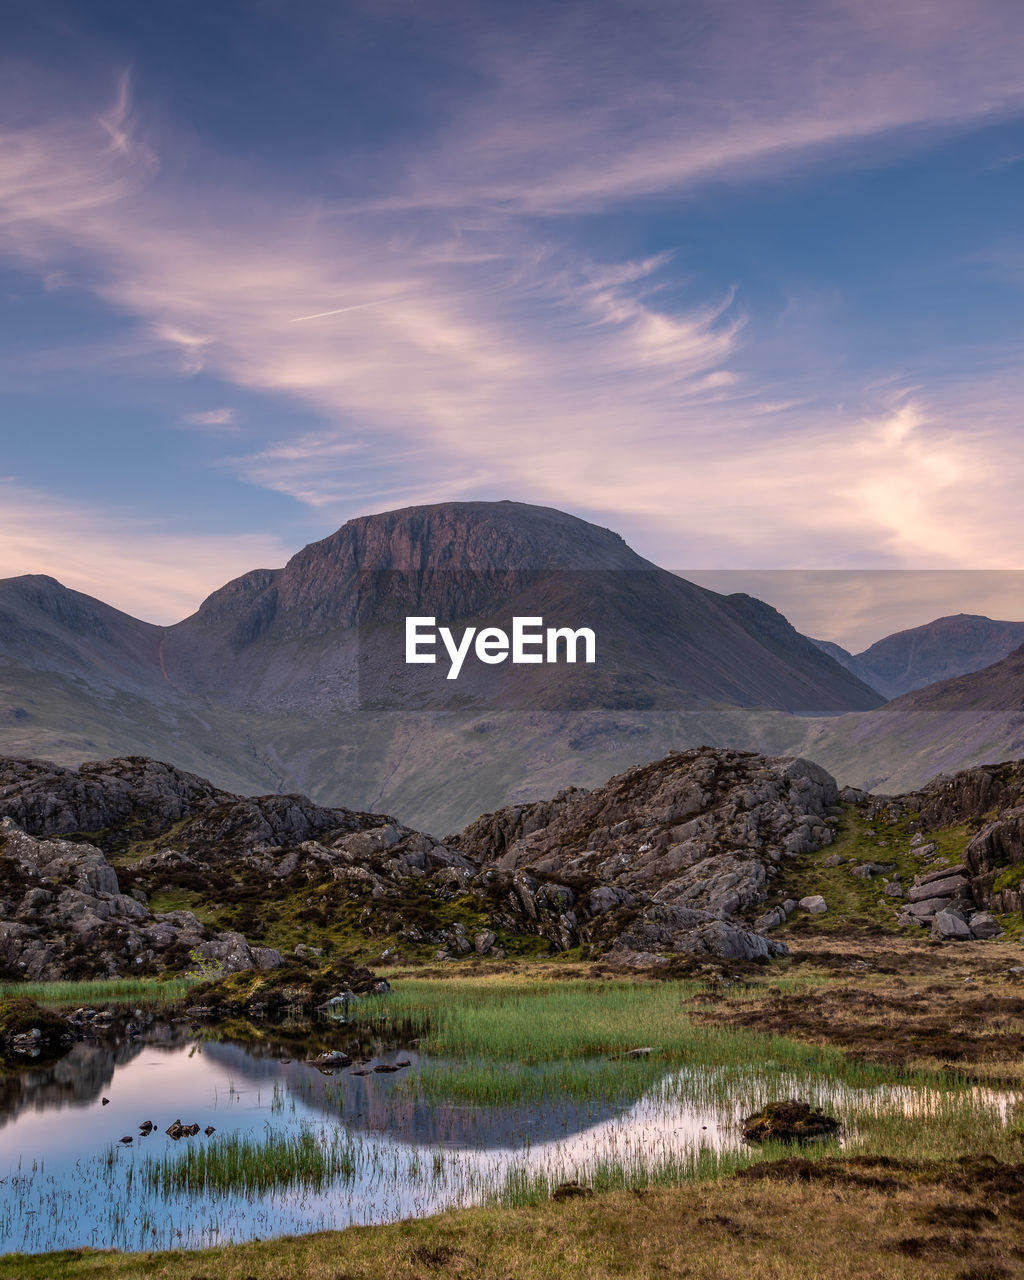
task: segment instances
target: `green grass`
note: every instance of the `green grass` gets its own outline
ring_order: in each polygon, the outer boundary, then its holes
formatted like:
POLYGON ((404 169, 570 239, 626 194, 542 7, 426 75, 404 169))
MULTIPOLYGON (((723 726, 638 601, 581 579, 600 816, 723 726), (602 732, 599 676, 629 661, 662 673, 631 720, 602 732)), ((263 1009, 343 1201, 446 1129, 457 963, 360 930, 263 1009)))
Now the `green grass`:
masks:
POLYGON ((993 890, 997 892, 1007 889, 1019 889, 1024 882, 1024 860, 1013 864, 1002 870, 994 882, 993 890))
POLYGON ((196 981, 186 977, 168 979, 105 979, 78 981, 8 983, 0 983, 0 999, 21 996, 34 1000, 42 1005, 75 1007, 100 1004, 150 1005, 171 1003, 186 997, 196 981))
POLYGON ((901 1074, 886 1066, 849 1060, 841 1050, 804 1044, 775 1035, 694 1023, 687 1006, 699 988, 695 982, 595 982, 591 980, 542 980, 504 976, 456 982, 405 978, 388 997, 362 1000, 354 1017, 379 1035, 418 1035, 422 1054, 447 1061, 426 1064, 418 1077, 410 1077, 403 1087, 431 1100, 449 1099, 477 1105, 510 1105, 557 1096, 579 1099, 636 1096, 674 1067, 685 1066, 707 1079, 706 1087, 724 1094, 735 1088, 734 1073, 745 1073, 753 1080, 764 1070, 842 1082, 860 1089, 907 1078, 923 1084, 934 1079, 924 1073, 901 1074), (653 1049, 651 1057, 632 1059, 619 1056, 641 1046, 653 1049))
MULTIPOLYGON (((828 933, 847 929, 851 923, 863 923, 897 930, 896 917, 906 898, 886 898, 883 881, 898 872, 906 894, 916 875, 939 869, 945 863, 921 859, 909 845, 920 815, 908 813, 892 824, 881 816, 869 821, 854 805, 846 805, 832 844, 810 854, 802 855, 784 865, 784 872, 773 885, 773 901, 822 894, 828 905, 828 912, 811 918, 797 911, 777 931, 780 935, 793 928, 808 929, 828 933), (852 876, 851 869, 864 861, 894 866, 894 870, 867 880, 852 876), (839 867, 826 867, 824 862, 836 853, 846 860, 839 867)), ((949 866, 959 862, 972 833, 968 825, 960 825, 923 833, 926 843, 936 843, 936 858, 945 858, 949 866)))
POLYGON ((216 923, 218 913, 207 901, 202 890, 179 889, 161 890, 153 893, 147 903, 149 910, 155 914, 180 910, 191 911, 202 922, 208 924, 216 923))
POLYGON ((285 1134, 268 1130, 264 1136, 228 1135, 208 1141, 188 1138, 185 1148, 146 1166, 145 1177, 150 1186, 166 1196, 181 1193, 259 1197, 273 1190, 298 1188, 318 1192, 335 1183, 350 1180, 357 1169, 352 1140, 342 1132, 329 1135, 304 1127, 296 1134, 285 1134))

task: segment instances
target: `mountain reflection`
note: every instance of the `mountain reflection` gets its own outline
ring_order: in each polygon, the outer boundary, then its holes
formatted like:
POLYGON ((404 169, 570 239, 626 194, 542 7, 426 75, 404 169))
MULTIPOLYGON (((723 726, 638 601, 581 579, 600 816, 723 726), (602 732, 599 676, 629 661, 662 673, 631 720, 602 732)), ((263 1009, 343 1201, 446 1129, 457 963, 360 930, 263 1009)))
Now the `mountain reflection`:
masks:
POLYGON ((190 1079, 207 1089, 210 1070, 236 1096, 257 1092, 276 1099, 269 1111, 285 1111, 289 1101, 346 1125, 350 1130, 386 1135, 393 1140, 457 1147, 499 1147, 564 1138, 618 1114, 637 1099, 640 1091, 611 1103, 606 1099, 587 1100, 553 1099, 541 1104, 525 1102, 512 1106, 479 1106, 424 1099, 406 1083, 409 1077, 438 1062, 401 1047, 363 1046, 363 1056, 348 1069, 322 1070, 307 1059, 323 1050, 322 1034, 301 1039, 293 1028, 280 1033, 261 1025, 251 1039, 203 1039, 185 1023, 157 1021, 133 1032, 125 1022, 116 1023, 95 1038, 76 1042, 64 1057, 52 1065, 27 1068, 0 1079, 0 1127, 9 1126, 25 1111, 81 1110, 96 1106, 104 1096, 126 1088, 142 1065, 140 1054, 167 1053, 166 1072, 161 1075, 161 1094, 178 1107, 187 1107, 190 1079), (377 1073, 374 1066, 409 1063, 397 1072, 377 1073), (196 1069, 201 1061, 205 1069, 201 1076, 196 1069))

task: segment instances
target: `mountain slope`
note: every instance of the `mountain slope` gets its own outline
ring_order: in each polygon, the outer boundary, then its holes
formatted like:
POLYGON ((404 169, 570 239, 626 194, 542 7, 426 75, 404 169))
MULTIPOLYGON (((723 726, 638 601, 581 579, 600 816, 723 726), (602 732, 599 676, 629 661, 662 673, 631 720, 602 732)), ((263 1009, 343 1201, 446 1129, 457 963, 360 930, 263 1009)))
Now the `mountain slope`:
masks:
POLYGON ((800 744, 800 750, 851 784, 882 791, 907 791, 921 786, 931 778, 992 759, 1007 760, 1024 754, 1024 645, 1007 657, 983 670, 945 680, 905 694, 870 712, 813 722, 800 744))

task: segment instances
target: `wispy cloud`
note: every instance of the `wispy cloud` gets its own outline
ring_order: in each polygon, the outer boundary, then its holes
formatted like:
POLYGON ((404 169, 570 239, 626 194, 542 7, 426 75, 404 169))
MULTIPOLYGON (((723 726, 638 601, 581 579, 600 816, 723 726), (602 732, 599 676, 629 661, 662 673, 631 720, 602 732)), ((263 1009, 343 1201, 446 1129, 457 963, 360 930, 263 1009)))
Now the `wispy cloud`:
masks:
MULTIPOLYGON (((341 518, 371 506, 465 495, 526 497, 612 518, 662 562, 739 563, 755 549, 765 563, 965 563, 1015 560, 1022 524, 1012 391, 997 394, 979 419, 943 387, 941 412, 934 389, 837 387, 833 402, 802 385, 768 385, 743 367, 750 326, 743 294, 699 295, 670 255, 600 256, 582 251, 572 230, 581 215, 691 189, 711 177, 738 180, 807 163, 869 138, 876 149, 908 144, 908 130, 955 129, 1020 107, 1021 24, 1014 4, 911 0, 892 9, 844 0, 803 7, 773 0, 692 7, 641 3, 636 23, 617 4, 554 7, 544 42, 524 28, 468 43, 478 87, 413 160, 400 149, 384 153, 374 200, 304 195, 301 178, 285 187, 228 165, 160 172, 124 79, 97 116, 53 119, 0 133, 0 250, 8 260, 86 287, 174 354, 184 377, 203 372, 248 390, 293 399, 321 419, 318 429, 265 435, 228 461, 240 476, 341 518)), ((188 415, 193 427, 232 427, 231 410, 213 408, 188 415)))
POLYGON ((229 407, 223 407, 207 410, 190 412, 184 415, 183 424, 190 427, 217 429, 235 429, 238 425, 238 416, 235 410, 229 407))
POLYGON ((1024 99, 1019 73, 1023 36, 1017 6, 1001 0, 907 0, 886 7, 859 0, 825 0, 813 5, 795 5, 786 0, 726 0, 708 6, 641 3, 626 11, 616 4, 563 5, 547 11, 543 41, 528 21, 494 30, 491 12, 480 25, 476 54, 484 87, 436 150, 414 164, 408 190, 395 192, 381 203, 395 207, 463 205, 549 214, 607 207, 608 203, 663 195, 711 178, 745 177, 798 164, 853 145, 910 130, 961 126, 1018 109, 1024 99))

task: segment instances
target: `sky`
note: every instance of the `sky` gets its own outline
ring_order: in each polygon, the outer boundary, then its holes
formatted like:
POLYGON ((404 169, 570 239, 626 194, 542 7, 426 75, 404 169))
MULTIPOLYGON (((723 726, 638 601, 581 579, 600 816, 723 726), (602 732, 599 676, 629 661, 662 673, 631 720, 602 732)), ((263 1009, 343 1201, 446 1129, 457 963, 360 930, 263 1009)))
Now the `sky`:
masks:
POLYGON ((1024 619, 1019 576, 1024 538, 1021 339, 1024 332, 1024 12, 1016 0, 560 0, 559 4, 486 0, 152 0, 40 0, 5 13, 0 84, 0 576, 39 571, 153 622, 176 622, 227 579, 257 566, 274 566, 353 516, 424 502, 508 498, 558 507, 618 530, 638 552, 671 569, 750 571, 735 584, 772 583, 765 570, 862 571, 848 581, 886 584, 877 618, 816 601, 815 630, 851 644, 973 605, 962 571, 986 571, 983 612, 1024 619), (887 570, 941 570, 900 609, 887 570))

